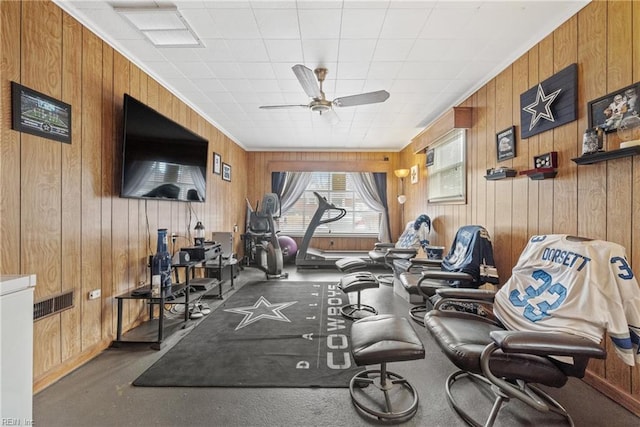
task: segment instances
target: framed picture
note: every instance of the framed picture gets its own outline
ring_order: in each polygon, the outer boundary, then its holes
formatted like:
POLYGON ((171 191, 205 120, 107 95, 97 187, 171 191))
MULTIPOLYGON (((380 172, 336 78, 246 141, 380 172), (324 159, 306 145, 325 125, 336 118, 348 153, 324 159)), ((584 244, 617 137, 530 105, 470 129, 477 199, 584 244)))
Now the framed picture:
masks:
POLYGON ((71 106, 68 104, 21 85, 15 82, 11 82, 12 98, 12 129, 19 131, 70 144, 71 142, 71 106))
POLYGON ((220 175, 221 173, 221 165, 222 163, 220 154, 214 152, 213 157, 213 173, 216 174, 220 175))
POLYGON ((226 181, 231 181, 231 166, 225 163, 222 163, 222 179, 226 181))
POLYGON ((638 101, 638 95, 640 95, 640 81, 636 83, 589 102, 587 108, 588 119, 590 128, 600 128, 606 133, 615 132, 624 118, 633 115, 640 116, 640 104, 638 101))
POLYGON ((515 130, 515 126, 510 127, 496 134, 497 160, 499 162, 516 157, 515 130))
POLYGON ((435 149, 431 148, 432 149, 428 149, 426 153, 426 166, 428 167, 433 165, 434 163, 435 149))
POLYGON ((415 165, 411 167, 410 172, 411 179, 411 183, 414 184, 418 183, 419 175, 419 166, 417 165, 415 165))

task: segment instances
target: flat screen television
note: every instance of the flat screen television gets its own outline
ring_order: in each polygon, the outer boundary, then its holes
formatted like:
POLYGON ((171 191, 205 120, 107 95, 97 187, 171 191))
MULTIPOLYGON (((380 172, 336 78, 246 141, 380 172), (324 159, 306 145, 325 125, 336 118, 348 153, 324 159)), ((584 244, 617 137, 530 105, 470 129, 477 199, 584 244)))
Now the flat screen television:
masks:
POLYGON ((128 95, 124 94, 124 136, 122 152, 122 175, 120 196, 126 198, 158 199, 197 202, 205 202, 208 141, 128 95))

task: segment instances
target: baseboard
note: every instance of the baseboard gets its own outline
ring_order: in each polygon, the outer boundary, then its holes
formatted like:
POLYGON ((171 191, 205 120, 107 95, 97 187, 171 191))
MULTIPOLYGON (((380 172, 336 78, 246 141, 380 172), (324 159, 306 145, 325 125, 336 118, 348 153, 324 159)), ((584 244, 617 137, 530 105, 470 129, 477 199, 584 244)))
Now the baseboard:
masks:
POLYGON ((111 338, 100 341, 86 350, 66 360, 39 377, 34 379, 33 388, 33 393, 34 395, 43 390, 63 377, 96 357, 111 344, 113 338, 111 338))
POLYGON ((640 418, 640 400, 609 383, 604 379, 587 370, 583 379, 584 382, 619 404, 640 418))

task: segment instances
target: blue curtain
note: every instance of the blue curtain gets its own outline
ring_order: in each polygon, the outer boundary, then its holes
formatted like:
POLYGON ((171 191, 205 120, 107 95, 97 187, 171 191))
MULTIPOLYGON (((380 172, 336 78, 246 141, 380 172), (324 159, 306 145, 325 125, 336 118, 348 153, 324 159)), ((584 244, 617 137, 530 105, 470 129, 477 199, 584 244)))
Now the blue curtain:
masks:
POLYGON ((286 172, 272 172, 271 177, 271 186, 272 192, 278 194, 279 197, 282 197, 286 179, 286 172))

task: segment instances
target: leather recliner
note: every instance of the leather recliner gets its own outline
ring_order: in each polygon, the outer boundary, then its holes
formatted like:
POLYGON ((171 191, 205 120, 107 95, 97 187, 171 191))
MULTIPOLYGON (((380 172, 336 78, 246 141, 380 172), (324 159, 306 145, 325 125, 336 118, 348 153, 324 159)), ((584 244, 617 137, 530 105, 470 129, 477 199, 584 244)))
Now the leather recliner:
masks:
POLYGON ((511 399, 516 399, 540 411, 559 414, 573 425, 571 418, 565 409, 537 385, 560 388, 572 377, 583 378, 590 358, 603 359, 608 355, 602 347, 604 336, 609 336, 614 353, 629 366, 640 364, 640 287, 628 262, 624 247, 616 243, 564 235, 542 235, 531 237, 508 279, 497 292, 479 289, 440 288, 437 293, 441 298, 425 316, 425 325, 442 351, 459 370, 450 375, 446 383, 447 397, 455 410, 469 425, 478 425, 478 405, 464 407, 454 397, 454 384, 465 379, 489 386, 489 394, 496 398, 484 425, 492 426, 503 404, 511 399), (492 309, 481 316, 468 311, 446 310, 458 304, 487 305, 492 309))

